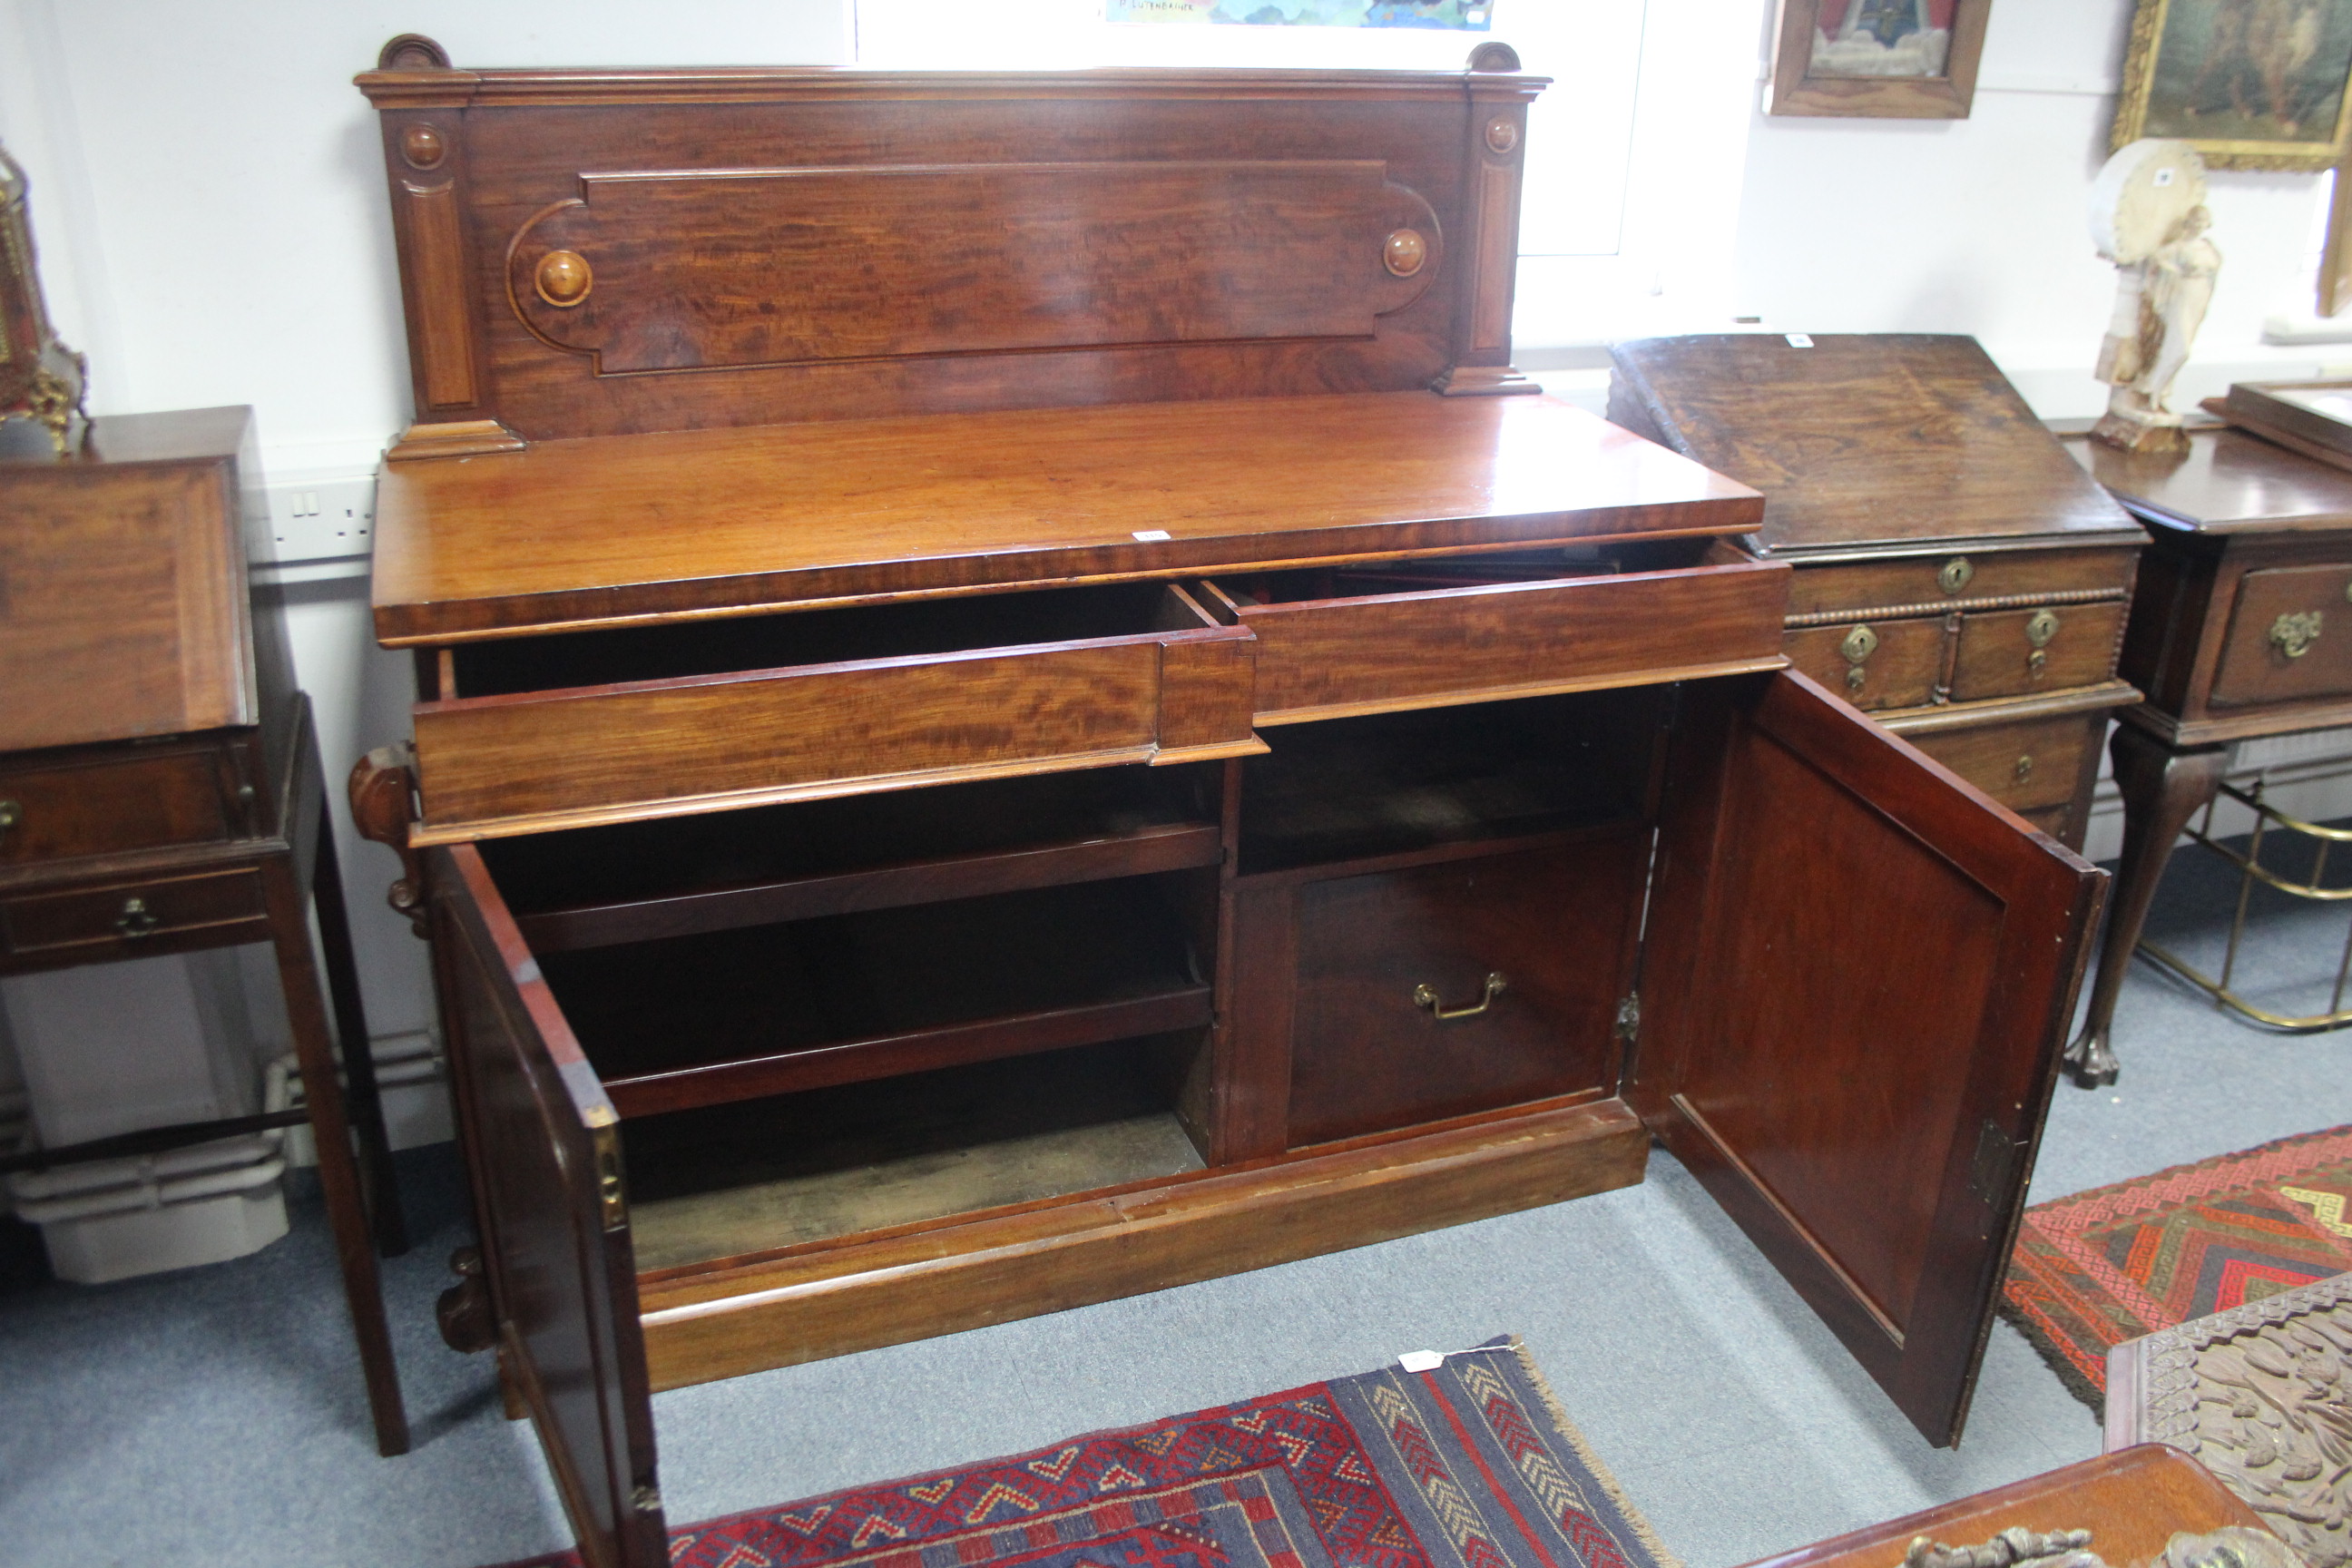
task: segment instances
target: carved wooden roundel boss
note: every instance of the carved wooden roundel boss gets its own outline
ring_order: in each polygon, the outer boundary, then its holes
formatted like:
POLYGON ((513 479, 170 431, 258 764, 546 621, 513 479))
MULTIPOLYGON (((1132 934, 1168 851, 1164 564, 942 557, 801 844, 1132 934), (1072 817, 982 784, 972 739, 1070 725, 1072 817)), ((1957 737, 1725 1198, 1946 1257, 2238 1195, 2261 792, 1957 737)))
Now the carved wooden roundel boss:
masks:
POLYGON ((550 304, 561 308, 572 308, 585 300, 593 285, 593 272, 585 258, 574 251, 560 249, 548 252, 539 262, 534 272, 535 291, 550 304))
POLYGON ((1401 278, 1409 278, 1418 273, 1427 261, 1428 245, 1424 236, 1412 227, 1400 227, 1387 236, 1383 245, 1383 264, 1391 274, 1401 278))

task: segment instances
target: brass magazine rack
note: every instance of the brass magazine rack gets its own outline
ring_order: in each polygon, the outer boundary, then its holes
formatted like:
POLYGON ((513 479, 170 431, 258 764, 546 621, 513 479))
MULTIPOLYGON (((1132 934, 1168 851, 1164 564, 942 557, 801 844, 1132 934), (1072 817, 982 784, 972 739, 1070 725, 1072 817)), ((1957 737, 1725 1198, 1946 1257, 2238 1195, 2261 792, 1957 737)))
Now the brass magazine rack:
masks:
POLYGON ((2330 852, 2338 844, 2352 843, 2352 829, 2325 826, 2285 815, 2263 799, 2263 781, 2258 779, 2249 790, 2223 782, 2198 822, 2185 831, 2194 842, 2239 868, 2241 875, 2237 900, 2220 976, 2210 977, 2158 942, 2143 939, 2139 950, 2163 968, 2208 994, 2228 1010, 2263 1026, 2290 1033, 2315 1033, 2352 1024, 2352 1010, 2344 1006, 2347 978, 2352 978, 2352 930, 2348 930, 2326 1013, 2297 1016, 2261 1008, 2230 988, 2242 945, 2253 887, 2257 881, 2295 898, 2333 904, 2352 900, 2352 886, 2328 887, 2324 882, 2330 852), (2261 864, 2261 848, 2273 827, 2311 841, 2315 847, 2308 879, 2297 882, 2261 864), (2212 815, 2221 796, 2248 806, 2256 816, 2253 829, 2243 854, 2212 835, 2212 815))

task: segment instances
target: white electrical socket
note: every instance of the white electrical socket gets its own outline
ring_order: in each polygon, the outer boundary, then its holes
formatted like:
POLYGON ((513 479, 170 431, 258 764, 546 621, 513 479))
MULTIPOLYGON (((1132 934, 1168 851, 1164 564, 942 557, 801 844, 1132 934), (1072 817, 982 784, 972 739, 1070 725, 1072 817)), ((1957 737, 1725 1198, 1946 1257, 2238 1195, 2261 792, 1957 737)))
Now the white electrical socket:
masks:
POLYGON ((268 487, 268 514, 263 533, 247 538, 251 561, 281 564, 364 556, 373 549, 376 481, 372 478, 292 479, 268 487))

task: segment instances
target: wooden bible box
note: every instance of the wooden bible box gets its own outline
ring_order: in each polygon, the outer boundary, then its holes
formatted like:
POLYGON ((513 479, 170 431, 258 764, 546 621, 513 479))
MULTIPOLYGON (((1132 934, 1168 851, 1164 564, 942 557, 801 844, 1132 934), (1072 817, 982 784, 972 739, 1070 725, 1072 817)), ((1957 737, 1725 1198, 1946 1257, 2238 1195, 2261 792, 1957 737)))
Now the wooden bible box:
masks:
POLYGON ((2074 848, 2081 848, 2107 717, 2138 694, 2116 677, 2116 662, 2144 532, 2084 474, 1972 339, 1954 336, 1748 334, 1649 339, 1615 347, 1609 417, 1765 493, 1764 524, 1746 543, 1762 559, 1788 561, 1796 572, 1784 624, 1791 663, 2074 848))
POLYGON ((484 1246, 449 1309, 457 1342, 498 1344, 510 1393, 532 1413, 593 1561, 663 1561, 650 1391, 1104 1300, 1637 1182, 1653 1131, 1696 1170, 1934 1442, 1958 1434, 2103 879, 2000 805, 1784 666, 1785 566, 1728 547, 1760 521, 1754 491, 1521 386, 1507 336, 1526 105, 1543 86, 1491 45, 1464 74, 1143 71, 908 76, 835 70, 460 71, 412 38, 360 81, 382 110, 421 417, 383 479, 374 593, 381 639, 417 652, 415 758, 381 752, 355 775, 359 815, 411 860, 396 898, 430 925, 484 1246))

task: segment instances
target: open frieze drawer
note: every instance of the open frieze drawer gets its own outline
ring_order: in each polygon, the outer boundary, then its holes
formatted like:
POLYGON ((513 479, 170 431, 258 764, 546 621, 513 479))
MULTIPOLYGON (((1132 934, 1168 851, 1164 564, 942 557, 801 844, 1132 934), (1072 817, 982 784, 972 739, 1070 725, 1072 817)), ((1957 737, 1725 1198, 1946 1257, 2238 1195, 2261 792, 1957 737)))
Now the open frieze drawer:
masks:
POLYGON ((1804 679, 1782 671, 1789 570, 1733 547, 1762 516, 1756 493, 1532 390, 1509 365, 1508 318, 1526 106, 1543 84, 1493 45, 1466 74, 1134 71, 911 77, 834 71, 470 72, 406 38, 362 83, 382 111, 419 414, 379 489, 376 631, 418 658, 415 749, 357 771, 354 816, 407 858, 395 900, 430 931, 483 1256, 447 1307, 452 1342, 496 1347, 508 1393, 533 1416, 590 1561, 645 1568, 665 1562, 651 1391, 1048 1311, 1558 1201, 1640 1180, 1653 1134, 1692 1166, 1933 1442, 1958 1436, 2102 879, 2025 822, 1804 679), (942 236, 943 192, 978 216, 942 236))

